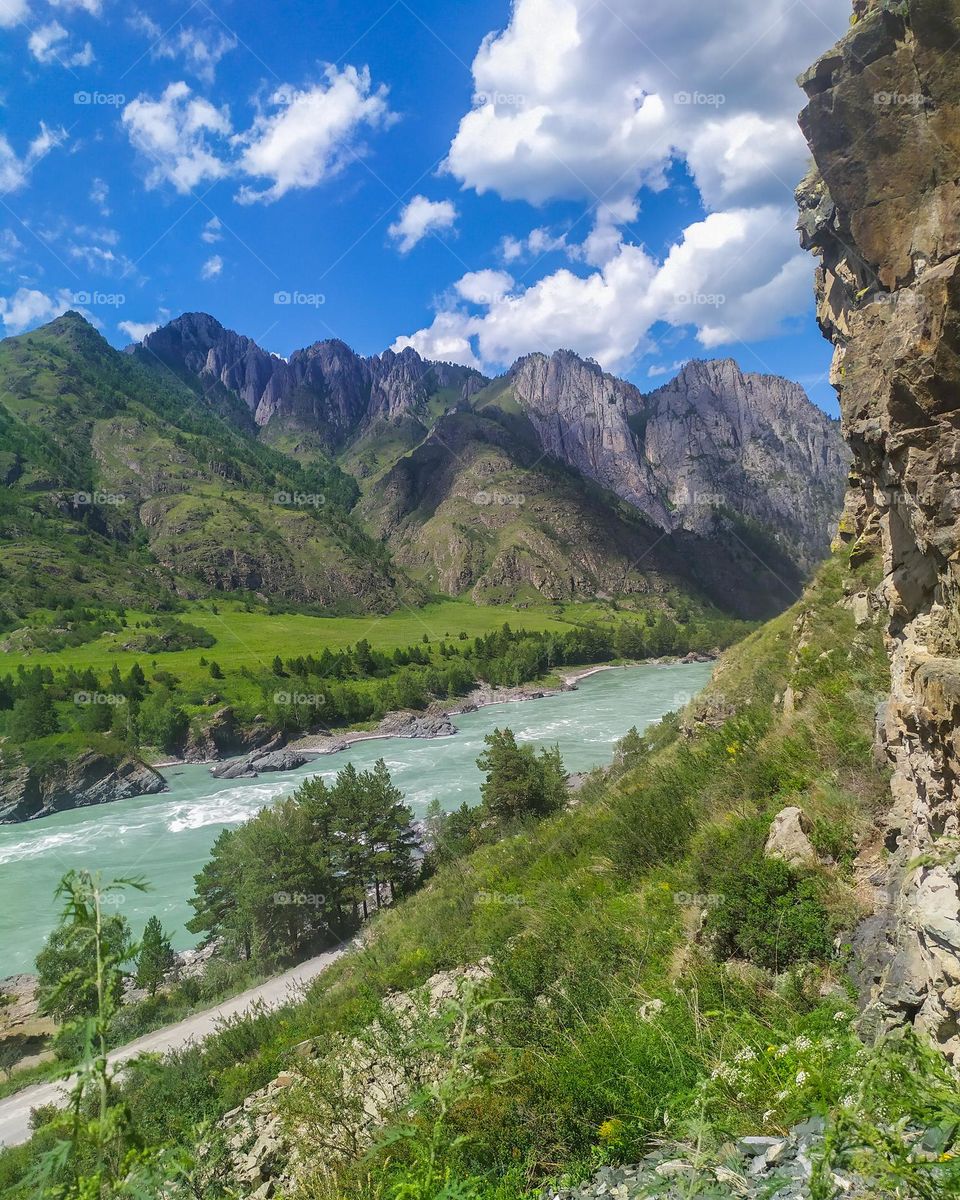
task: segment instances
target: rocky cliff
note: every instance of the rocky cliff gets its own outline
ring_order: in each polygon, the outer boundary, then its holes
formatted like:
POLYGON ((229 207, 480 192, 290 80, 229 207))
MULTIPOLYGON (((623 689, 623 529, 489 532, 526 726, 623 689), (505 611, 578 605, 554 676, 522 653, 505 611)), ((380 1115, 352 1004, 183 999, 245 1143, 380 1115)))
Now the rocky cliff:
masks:
POLYGON ((822 260, 817 273, 818 321, 836 348, 832 372, 854 461, 841 535, 857 555, 881 548, 885 575, 875 600, 886 608, 893 689, 878 710, 878 742, 893 768, 892 801, 881 830, 888 857, 872 875, 877 910, 859 932, 857 947, 867 1028, 880 1030, 910 1020, 955 1058, 960 1050, 960 873, 958 869, 960 737, 960 232, 960 3, 956 0, 857 0, 851 31, 800 79, 809 99, 800 121, 816 163, 799 190, 802 241, 822 260))
POLYGON ((487 381, 477 372, 460 366, 425 361, 412 349, 363 358, 338 339, 325 340, 293 353, 287 361, 262 349, 250 339, 225 328, 209 314, 188 312, 145 338, 138 353, 148 361, 158 361, 180 376, 195 377, 210 389, 219 384, 242 399, 259 427, 275 423, 322 433, 330 448, 338 448, 358 431, 381 419, 396 420, 407 415, 426 416, 430 398, 443 390, 467 397, 487 381))
POLYGON ((688 363, 674 380, 649 395, 563 350, 550 357, 537 353, 520 360, 510 372, 517 400, 537 429, 546 450, 629 502, 665 531, 684 530, 711 537, 724 511, 768 529, 805 571, 825 556, 842 503, 847 456, 837 424, 811 403, 800 386, 778 377, 743 373, 732 359, 688 363))

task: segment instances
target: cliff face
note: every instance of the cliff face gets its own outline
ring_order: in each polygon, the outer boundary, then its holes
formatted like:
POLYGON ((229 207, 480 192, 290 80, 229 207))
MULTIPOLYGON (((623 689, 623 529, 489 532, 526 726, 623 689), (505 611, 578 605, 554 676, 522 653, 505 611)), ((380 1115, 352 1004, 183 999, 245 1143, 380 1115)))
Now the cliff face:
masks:
POLYGON ((878 1029, 911 1020, 955 1058, 960 1052, 960 871, 958 867, 960 740, 960 205, 960 3, 956 0, 909 0, 909 4, 858 0, 852 31, 800 79, 810 100, 800 120, 817 164, 798 192, 803 243, 822 258, 816 277, 820 326, 836 346, 833 372, 854 464, 840 536, 858 551, 881 547, 885 574, 877 599, 887 608, 892 690, 878 712, 878 741, 893 766, 892 803, 882 832, 889 855, 885 869, 874 874, 878 908, 859 933, 857 946, 867 1027, 878 1029))
POLYGON ((778 377, 742 373, 734 360, 690 361, 670 383, 648 395, 565 350, 548 357, 539 353, 520 360, 510 372, 516 396, 548 452, 624 498, 664 530, 712 535, 718 510, 726 509, 775 532, 782 545, 806 571, 825 556, 842 503, 848 456, 836 423, 810 402, 800 386, 778 377))
POLYGON ((208 388, 218 384, 241 397, 259 428, 275 422, 299 429, 322 432, 332 448, 337 448, 356 433, 381 419, 395 421, 406 415, 424 416, 431 396, 448 388, 467 398, 487 382, 478 372, 454 365, 425 361, 412 349, 363 358, 338 339, 324 340, 283 359, 264 350, 253 341, 226 328, 206 313, 187 313, 146 337, 140 355, 161 362, 180 376, 195 376, 208 388))

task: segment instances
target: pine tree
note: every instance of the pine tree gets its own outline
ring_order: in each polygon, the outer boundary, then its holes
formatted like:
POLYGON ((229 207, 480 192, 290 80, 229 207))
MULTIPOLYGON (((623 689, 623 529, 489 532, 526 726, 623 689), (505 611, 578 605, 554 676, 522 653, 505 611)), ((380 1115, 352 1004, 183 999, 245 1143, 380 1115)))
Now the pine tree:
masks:
POLYGON ((147 989, 150 996, 154 996, 165 975, 171 968, 174 962, 174 954, 171 943, 157 916, 151 915, 144 930, 137 961, 136 981, 138 986, 147 989))

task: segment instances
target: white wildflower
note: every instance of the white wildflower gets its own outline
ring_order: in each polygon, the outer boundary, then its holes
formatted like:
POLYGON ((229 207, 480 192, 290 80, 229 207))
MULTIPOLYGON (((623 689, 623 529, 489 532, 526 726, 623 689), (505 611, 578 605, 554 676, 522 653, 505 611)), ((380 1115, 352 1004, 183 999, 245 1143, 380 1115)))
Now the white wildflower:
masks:
POLYGON ((843 1011, 839 1011, 834 1014, 833 1019, 836 1022, 844 1022, 848 1020, 849 1014, 843 1011))
POLYGON ((735 1056, 735 1062, 746 1062, 756 1060, 756 1053, 752 1048, 746 1047, 735 1056))
POLYGON ((813 1044, 810 1039, 803 1035, 796 1037, 794 1044, 795 1050, 802 1051, 810 1050, 813 1044))
POLYGON ((806 1081, 808 1077, 806 1072, 802 1070, 797 1072, 796 1079, 796 1084, 801 1087, 806 1081))

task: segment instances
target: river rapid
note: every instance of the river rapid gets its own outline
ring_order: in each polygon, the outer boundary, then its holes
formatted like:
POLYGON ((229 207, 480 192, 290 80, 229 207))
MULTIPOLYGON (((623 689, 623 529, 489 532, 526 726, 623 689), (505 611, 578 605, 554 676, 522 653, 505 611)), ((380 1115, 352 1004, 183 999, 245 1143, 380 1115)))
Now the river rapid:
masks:
POLYGON ((575 690, 537 700, 493 705, 456 717, 457 735, 436 740, 382 739, 360 742, 339 753, 316 759, 295 771, 231 781, 213 779, 207 766, 191 765, 165 769, 170 792, 68 812, 27 824, 0 827, 0 977, 32 971, 34 958, 58 916, 53 891, 67 869, 101 870, 106 877, 142 877, 150 886, 149 893, 126 893, 122 908, 137 936, 150 915, 156 912, 179 950, 196 944, 186 929, 195 874, 201 869, 220 830, 243 822, 265 806, 292 792, 304 778, 319 774, 330 780, 349 761, 364 770, 382 757, 418 817, 436 796, 447 810, 479 802, 482 776, 475 764, 487 732, 509 726, 521 741, 560 747, 568 771, 583 772, 610 762, 614 743, 634 725, 641 730, 682 705, 708 682, 713 665, 696 663, 615 668, 584 677, 575 690))

